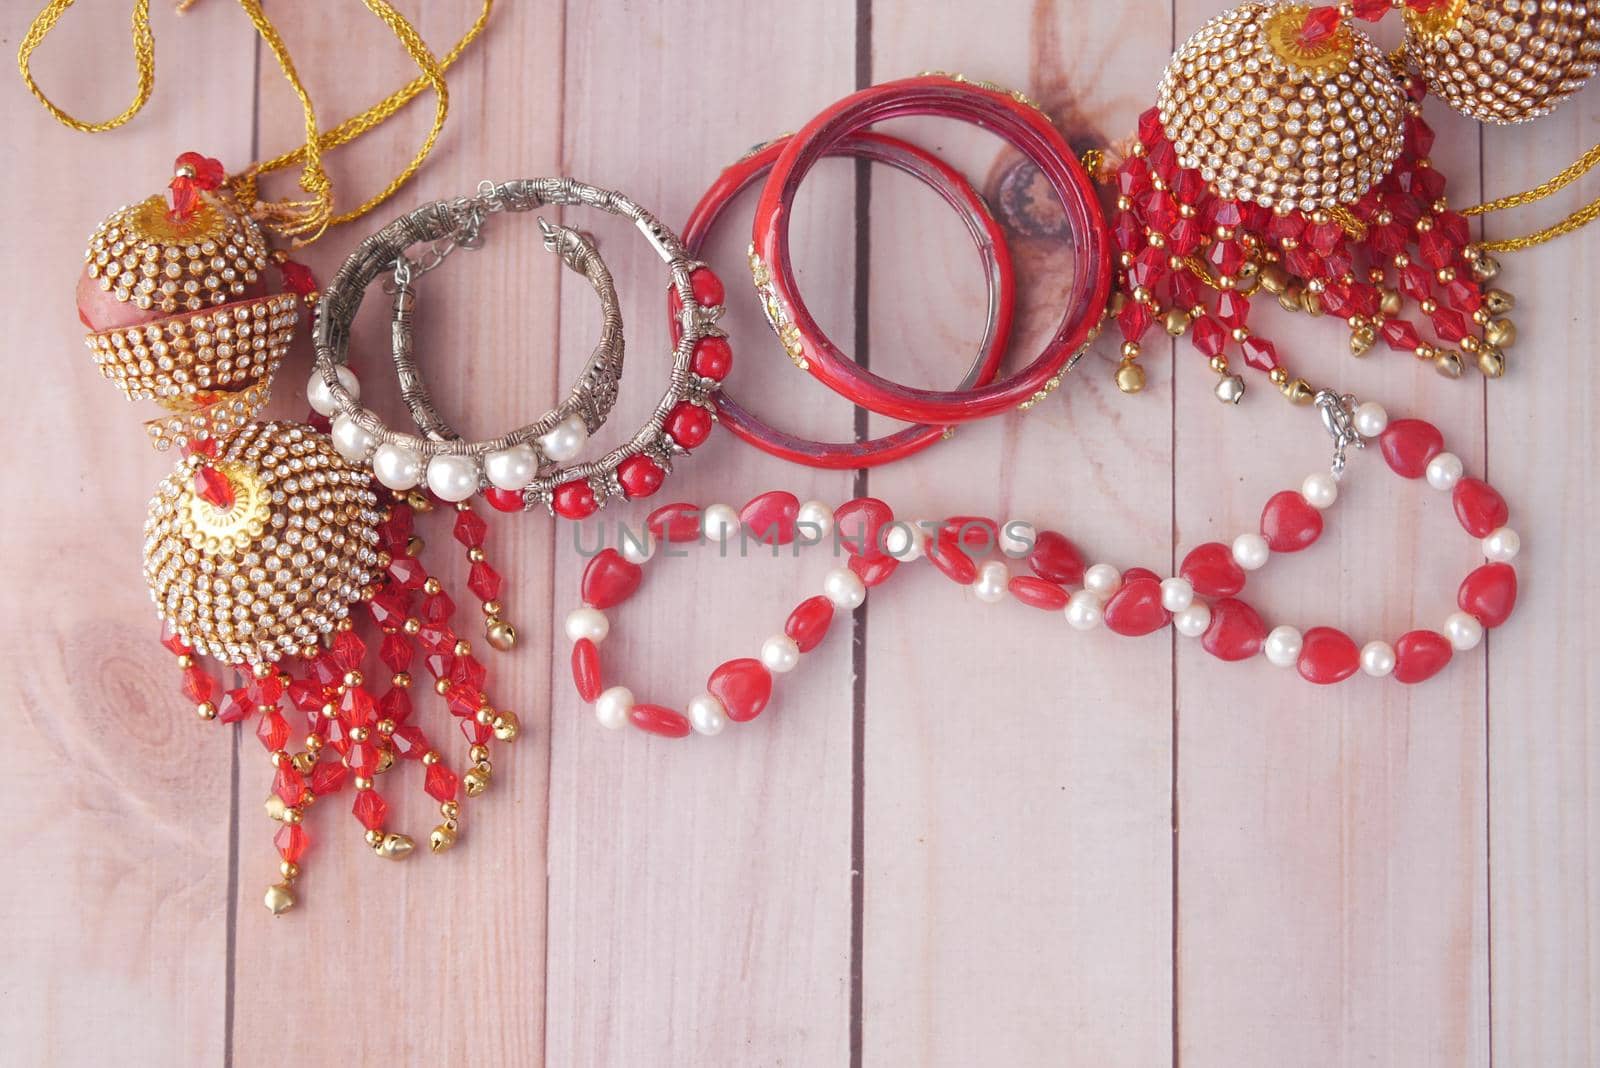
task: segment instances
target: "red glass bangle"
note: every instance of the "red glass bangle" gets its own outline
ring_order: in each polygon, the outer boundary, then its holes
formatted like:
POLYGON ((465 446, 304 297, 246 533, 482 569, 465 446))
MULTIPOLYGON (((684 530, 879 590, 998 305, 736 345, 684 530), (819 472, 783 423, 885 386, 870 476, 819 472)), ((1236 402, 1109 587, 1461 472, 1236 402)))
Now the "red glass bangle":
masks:
MULTIPOLYGON (((866 131, 841 139, 826 154, 856 157, 889 165, 923 181, 959 212, 979 251, 989 283, 990 301, 988 321, 976 358, 958 388, 965 390, 993 382, 1009 340, 1014 308, 1015 274, 1002 228, 964 177, 934 156, 913 144, 866 131)), ((948 426, 918 424, 886 436, 865 441, 831 443, 805 439, 773 427, 734 401, 724 387, 712 397, 719 417, 737 437, 770 454, 795 463, 827 469, 852 469, 881 465, 918 452, 946 436, 948 426)), ((765 176, 787 143, 786 137, 767 143, 725 169, 696 205, 682 233, 689 254, 697 256, 720 215, 738 194, 765 176)))
POLYGON ((1093 186, 1066 142, 1044 114, 1023 97, 946 75, 925 75, 864 89, 832 105, 795 134, 779 155, 764 186, 754 222, 752 268, 776 329, 798 364, 836 391, 873 412, 910 421, 950 424, 973 420, 1032 403, 1059 385, 1073 355, 1085 346, 1098 326, 1108 298, 1111 276, 1109 237, 1093 186), (874 374, 844 356, 819 327, 800 298, 794 279, 788 239, 789 214, 798 188, 811 167, 845 137, 873 123, 901 117, 926 115, 958 119, 987 128, 1011 144, 1036 166, 1062 203, 1074 244, 1073 287, 1059 325, 1032 364, 1003 381, 971 389, 945 392, 907 387, 874 374))

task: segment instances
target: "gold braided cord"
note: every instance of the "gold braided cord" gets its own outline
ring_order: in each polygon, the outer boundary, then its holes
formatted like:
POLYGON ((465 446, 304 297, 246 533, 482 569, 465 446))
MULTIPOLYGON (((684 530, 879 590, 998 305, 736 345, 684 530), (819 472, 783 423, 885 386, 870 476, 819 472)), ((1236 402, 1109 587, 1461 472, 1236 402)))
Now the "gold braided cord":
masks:
MULTIPOLYGON (((1552 178, 1531 189, 1463 209, 1463 214, 1471 216, 1482 215, 1536 202, 1560 190, 1600 164, 1600 144, 1597 144, 1552 178)), ((1600 197, 1558 222, 1529 235, 1479 243, 1478 247, 1493 252, 1515 251, 1535 246, 1576 230, 1600 216, 1600 197)))
POLYGON ((137 74, 137 81, 134 99, 119 116, 100 122, 85 122, 63 110, 47 97, 32 76, 30 65, 32 54, 75 0, 51 0, 31 24, 18 49, 18 67, 24 82, 30 92, 61 124, 80 132, 95 133, 112 130, 131 120, 148 102, 154 86, 154 42, 149 20, 149 0, 135 0, 132 15, 132 35, 137 74))

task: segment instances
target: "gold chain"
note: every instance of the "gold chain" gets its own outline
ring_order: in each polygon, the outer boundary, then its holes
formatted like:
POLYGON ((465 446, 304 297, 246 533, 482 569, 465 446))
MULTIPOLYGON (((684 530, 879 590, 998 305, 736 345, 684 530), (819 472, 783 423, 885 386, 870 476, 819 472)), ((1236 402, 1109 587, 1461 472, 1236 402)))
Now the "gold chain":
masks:
MULTIPOLYGON (((329 227, 358 218, 388 199, 416 173, 435 145, 449 107, 444 72, 485 28, 494 0, 485 0, 477 18, 443 60, 436 59, 416 30, 385 0, 363 0, 367 8, 387 26, 422 72, 420 76, 383 100, 325 132, 319 133, 314 108, 277 30, 261 9, 260 0, 238 0, 302 104, 307 138, 302 146, 268 161, 252 165, 228 180, 231 191, 253 216, 300 246, 316 239, 329 227), (414 158, 384 189, 350 211, 334 215, 332 182, 322 164, 321 153, 354 140, 387 120, 426 88, 435 90, 436 106, 433 124, 414 158), (297 163, 301 165, 300 187, 311 199, 261 203, 256 199, 259 176, 297 163)), ((57 121, 77 131, 92 133, 107 131, 125 124, 146 105, 153 89, 155 64, 154 41, 149 22, 149 0, 134 0, 132 22, 137 81, 134 99, 119 116, 102 122, 86 122, 67 113, 45 95, 30 71, 31 55, 75 0, 49 0, 25 34, 18 52, 18 66, 27 88, 57 121)))
MULTIPOLYGON (((1600 144, 1597 144, 1552 178, 1531 189, 1463 209, 1463 214, 1470 216, 1482 215, 1532 203, 1549 196, 1573 182, 1600 163, 1600 144)), ((1535 246, 1576 230, 1600 216, 1600 197, 1558 222, 1526 236, 1478 243, 1477 247, 1493 252, 1513 251, 1535 246)))

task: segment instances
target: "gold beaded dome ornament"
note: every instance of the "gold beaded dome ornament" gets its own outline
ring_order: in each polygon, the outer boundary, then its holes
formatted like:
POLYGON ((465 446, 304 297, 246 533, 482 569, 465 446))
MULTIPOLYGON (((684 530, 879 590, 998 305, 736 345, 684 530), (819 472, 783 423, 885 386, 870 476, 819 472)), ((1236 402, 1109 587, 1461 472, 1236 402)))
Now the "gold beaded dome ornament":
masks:
POLYGON ((1407 28, 1406 55, 1421 73, 1430 91, 1457 111, 1481 122, 1504 124, 1519 123, 1545 114, 1583 86, 1600 66, 1600 4, 1578 0, 1448 0, 1429 11, 1405 10, 1407 28))
POLYGON ((1383 53, 1366 35, 1335 18, 1321 31, 1308 5, 1247 2, 1211 20, 1183 45, 1166 69, 1158 93, 1159 115, 1183 166, 1195 168, 1224 197, 1286 210, 1308 211, 1354 203, 1387 174, 1402 150, 1406 97, 1383 53))

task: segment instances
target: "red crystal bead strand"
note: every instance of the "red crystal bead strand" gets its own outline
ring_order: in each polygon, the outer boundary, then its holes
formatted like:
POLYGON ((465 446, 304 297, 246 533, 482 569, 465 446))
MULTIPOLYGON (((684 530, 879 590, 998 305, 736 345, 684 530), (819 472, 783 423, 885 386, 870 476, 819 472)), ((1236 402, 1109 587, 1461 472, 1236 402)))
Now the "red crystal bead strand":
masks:
POLYGON ((488 562, 483 547, 487 536, 488 525, 484 518, 472 509, 468 501, 456 503, 457 512, 452 531, 454 539, 465 548, 469 563, 468 588, 480 602, 485 621, 485 638, 494 649, 507 652, 515 646, 516 629, 504 620, 501 598, 503 583, 502 575, 488 562))

